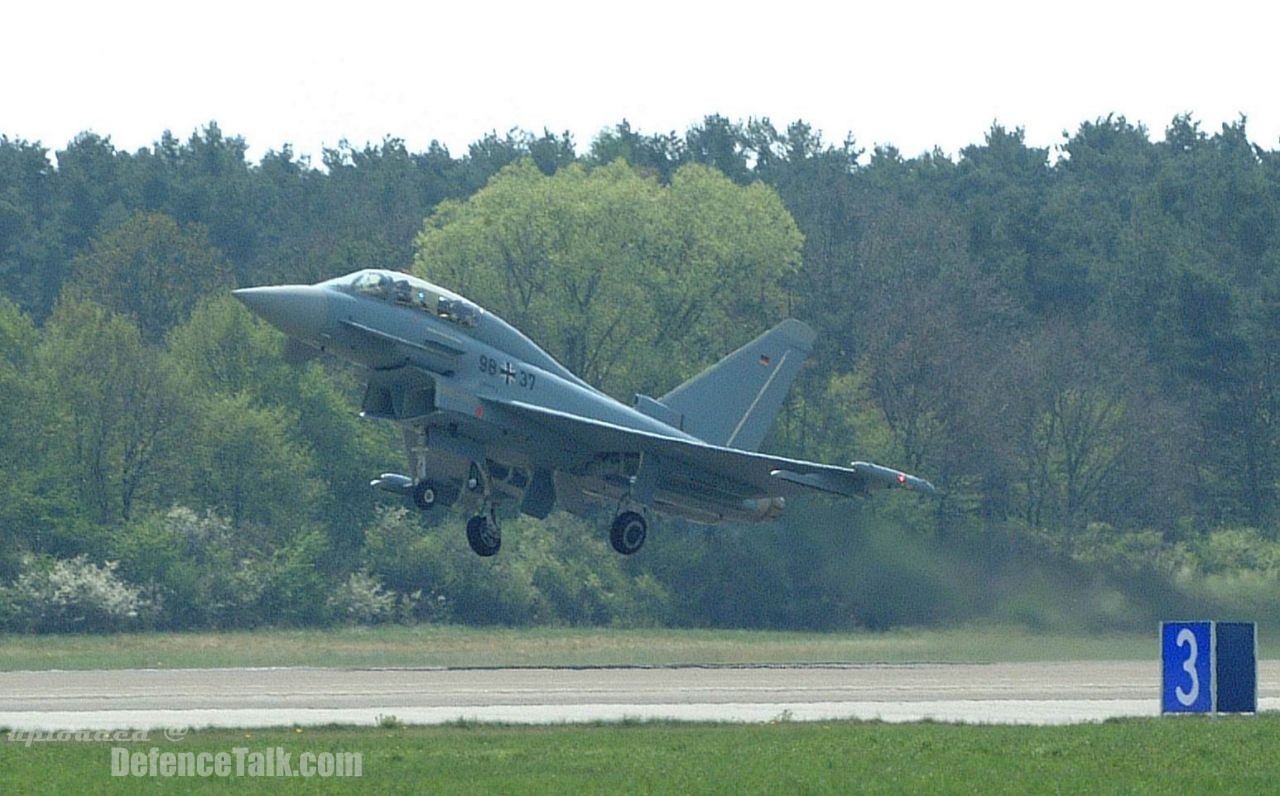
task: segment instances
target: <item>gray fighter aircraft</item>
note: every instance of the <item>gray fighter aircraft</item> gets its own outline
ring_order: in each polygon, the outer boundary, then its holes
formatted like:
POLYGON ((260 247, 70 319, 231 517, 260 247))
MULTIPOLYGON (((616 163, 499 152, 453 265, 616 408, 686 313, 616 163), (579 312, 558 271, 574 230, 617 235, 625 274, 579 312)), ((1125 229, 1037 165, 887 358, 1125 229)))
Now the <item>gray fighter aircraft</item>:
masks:
POLYGON ((933 493, 934 487, 923 479, 872 463, 854 462, 847 468, 756 453, 816 337, 812 329, 798 320, 787 319, 659 399, 637 394, 633 407, 624 405, 582 381, 510 324, 457 294, 413 276, 387 270, 364 270, 316 284, 239 288, 233 294, 252 311, 289 335, 289 356, 328 352, 360 364, 369 372, 361 414, 400 423, 413 475, 386 473, 370 485, 409 498, 424 511, 461 500, 473 513, 465 528, 470 546, 481 557, 497 554, 501 540, 495 504, 514 501, 522 512, 543 519, 557 506, 584 517, 600 503, 616 509, 609 537, 620 554, 633 554, 644 544, 651 509, 705 523, 772 520, 781 514, 786 497, 809 492, 865 497, 875 488, 901 488, 933 493))

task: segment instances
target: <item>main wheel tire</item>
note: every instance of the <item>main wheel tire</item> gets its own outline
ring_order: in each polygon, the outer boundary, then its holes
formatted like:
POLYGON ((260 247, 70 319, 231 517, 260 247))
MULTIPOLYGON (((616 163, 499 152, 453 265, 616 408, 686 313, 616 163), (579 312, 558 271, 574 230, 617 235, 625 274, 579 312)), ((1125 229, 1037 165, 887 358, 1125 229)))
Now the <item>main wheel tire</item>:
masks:
POLYGON ((412 492, 412 499, 415 506, 421 510, 427 511, 433 508, 437 505, 440 495, 439 487, 432 481, 427 480, 416 483, 412 492))
POLYGON ((494 555, 499 551, 501 543, 501 536, 499 527, 486 515, 476 515, 469 520, 466 527, 468 543, 476 554, 483 557, 489 557, 494 555))
POLYGON ((643 516, 635 512, 627 511, 617 516, 611 525, 610 540, 613 547, 619 554, 630 555, 638 551, 644 544, 647 534, 647 524, 643 516))

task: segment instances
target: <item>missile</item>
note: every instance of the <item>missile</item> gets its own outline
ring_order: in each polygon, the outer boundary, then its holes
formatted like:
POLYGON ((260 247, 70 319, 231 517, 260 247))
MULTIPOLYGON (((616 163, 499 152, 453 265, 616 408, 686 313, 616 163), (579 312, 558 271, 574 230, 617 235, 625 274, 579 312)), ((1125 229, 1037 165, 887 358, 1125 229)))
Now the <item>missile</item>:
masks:
POLYGON ((393 473, 385 473, 370 482, 371 487, 396 494, 407 495, 412 492, 414 485, 413 479, 405 475, 393 473))

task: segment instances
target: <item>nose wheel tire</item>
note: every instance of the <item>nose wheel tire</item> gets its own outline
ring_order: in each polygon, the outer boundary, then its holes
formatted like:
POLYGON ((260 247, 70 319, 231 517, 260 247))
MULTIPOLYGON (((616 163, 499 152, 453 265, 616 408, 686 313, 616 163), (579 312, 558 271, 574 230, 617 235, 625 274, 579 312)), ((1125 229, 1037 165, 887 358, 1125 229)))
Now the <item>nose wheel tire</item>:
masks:
POLYGON ((612 524, 610 532, 610 540, 613 547, 618 553, 625 555, 631 555, 640 549, 644 544, 647 533, 647 524, 643 516, 635 512, 624 512, 615 518, 612 524))
POLYGON ((476 554, 483 557, 489 557, 494 555, 499 551, 501 543, 501 536, 499 527, 489 516, 482 514, 472 517, 468 522, 466 528, 468 543, 476 554))
POLYGON ((439 490, 436 484, 432 481, 426 480, 417 483, 414 487, 412 493, 412 499, 415 506, 421 510, 426 511, 436 507, 439 497, 439 490))

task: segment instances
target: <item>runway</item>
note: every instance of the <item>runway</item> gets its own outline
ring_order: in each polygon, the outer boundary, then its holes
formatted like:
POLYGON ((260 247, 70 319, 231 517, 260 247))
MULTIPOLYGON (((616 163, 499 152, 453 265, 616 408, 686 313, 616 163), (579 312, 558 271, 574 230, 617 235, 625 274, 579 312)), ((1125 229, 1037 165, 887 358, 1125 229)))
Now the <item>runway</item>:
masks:
MULTIPOLYGON (((1158 714, 1159 667, 1155 660, 1045 663, 562 668, 372 669, 287 668, 0 672, 0 728, 29 730, 93 730, 310 725, 333 723, 372 725, 381 716, 394 716, 404 723, 431 724, 462 720, 519 723, 541 723, 659 719, 751 722, 856 718, 892 721, 931 720, 986 723, 1057 724, 1158 714)), ((1262 661, 1259 666, 1259 705, 1261 710, 1280 710, 1280 661, 1262 661)))

